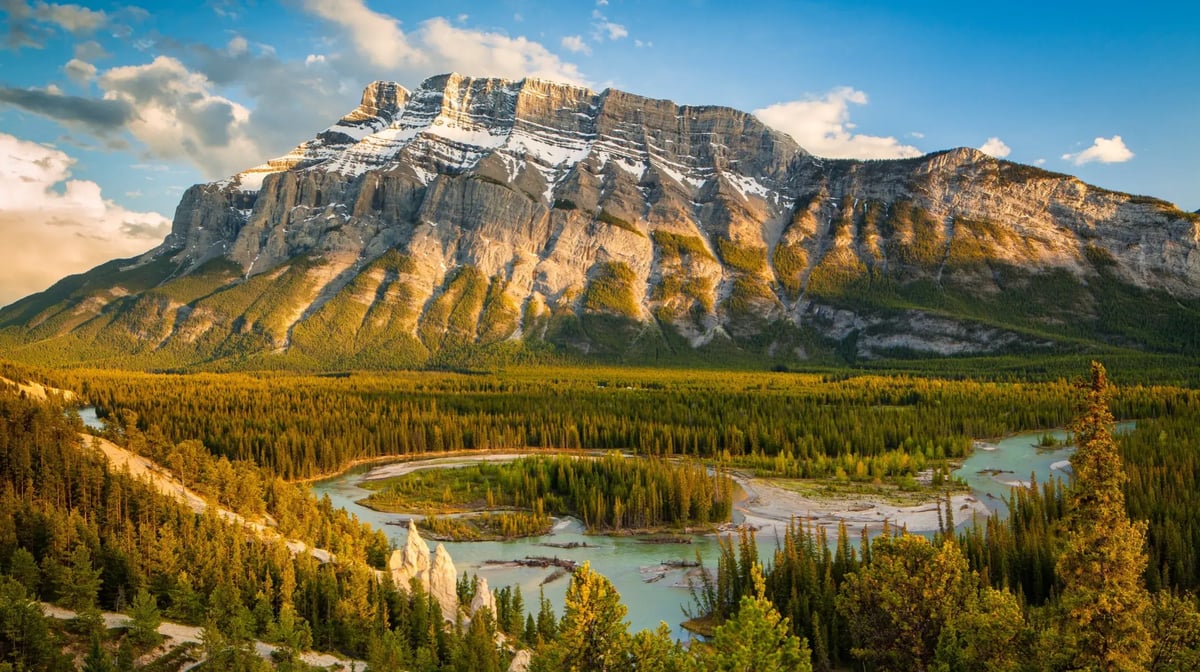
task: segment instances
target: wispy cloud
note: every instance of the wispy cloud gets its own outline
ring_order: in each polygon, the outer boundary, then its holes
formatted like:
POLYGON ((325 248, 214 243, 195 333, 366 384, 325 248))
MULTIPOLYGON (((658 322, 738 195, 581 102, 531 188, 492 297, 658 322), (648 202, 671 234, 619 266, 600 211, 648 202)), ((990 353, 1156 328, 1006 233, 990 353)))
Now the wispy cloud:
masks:
POLYGON ((1097 137, 1091 146, 1079 152, 1063 154, 1061 158, 1078 166, 1093 162, 1102 163, 1121 163, 1131 160, 1135 155, 1124 143, 1120 135, 1115 135, 1111 138, 1097 137))
POLYGON ((562 38, 561 43, 562 47, 574 53, 582 53, 586 55, 591 55, 591 49, 586 43, 580 35, 570 35, 562 38))
POLYGON ((998 137, 989 137, 985 143, 979 147, 980 151, 996 158, 1006 158, 1011 152, 1011 148, 998 137))
MULTIPOLYGON (((629 31, 625 26, 611 21, 598 9, 594 9, 592 13, 593 22, 592 40, 599 42, 604 41, 606 38, 611 41, 618 40, 629 36, 629 31)), ((602 6, 599 2, 597 6, 602 6)))
POLYGON ((788 134, 808 151, 819 156, 835 158, 881 159, 919 156, 922 152, 915 147, 904 144, 894 137, 874 136, 853 132, 856 127, 850 120, 850 105, 866 105, 869 99, 864 92, 848 87, 841 87, 820 96, 809 96, 798 100, 779 103, 754 111, 755 115, 768 125, 788 134))

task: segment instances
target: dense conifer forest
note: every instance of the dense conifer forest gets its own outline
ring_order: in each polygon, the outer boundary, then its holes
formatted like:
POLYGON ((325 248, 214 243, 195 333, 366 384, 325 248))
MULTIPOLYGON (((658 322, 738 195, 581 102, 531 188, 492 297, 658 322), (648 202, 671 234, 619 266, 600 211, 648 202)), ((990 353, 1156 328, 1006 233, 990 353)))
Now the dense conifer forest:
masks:
MULTIPOLYGON (((79 393, 106 417, 108 439, 164 466, 208 500, 276 530, 268 536, 220 517, 212 506, 199 513, 110 465, 78 437, 84 428, 68 409, 4 389, 0 402, 0 670, 179 669, 181 661, 204 660, 203 669, 305 669, 298 653, 310 649, 332 652, 379 670, 500 670, 521 650, 532 651, 531 669, 690 670, 731 669, 1004 670, 1191 670, 1200 665, 1200 615, 1194 595, 1200 581, 1200 519, 1195 518, 1200 392, 1176 386, 1108 385, 1101 367, 1084 386, 1061 378, 1034 382, 955 380, 901 375, 832 375, 559 369, 501 374, 183 375, 38 370, 7 366, 0 373, 15 380, 37 379, 79 393), (871 483, 899 479, 963 456, 975 439, 1070 424, 1078 442, 1073 485, 1056 481, 1013 490, 1010 516, 976 520, 953 532, 949 506, 943 531, 930 540, 894 530, 872 540, 834 537, 797 519, 770 557, 761 557, 751 537, 727 538, 710 578, 695 587, 695 625, 710 636, 684 650, 667 629, 629 633, 620 597, 604 578, 585 566, 572 577, 565 612, 557 615, 544 598, 527 608, 518 591, 498 586, 497 614, 451 624, 418 585, 394 587, 382 572, 391 549, 385 538, 294 482, 377 456, 524 447, 606 450, 784 475, 871 483), (152 627, 162 619, 203 628, 203 644, 159 647, 152 627), (134 623, 114 630, 104 627, 99 611, 125 611, 134 623), (1114 417, 1137 420, 1135 431, 1115 438, 1108 431, 1114 417), (333 553, 334 561, 288 547, 284 538, 333 553), (45 603, 76 613, 66 621, 42 617, 45 603), (272 661, 254 655, 255 640, 280 647, 272 661)), ((598 520, 613 519, 616 491, 651 477, 616 468, 629 459, 612 456, 586 462, 541 456, 514 467, 512 486, 492 493, 526 504, 556 491, 529 483, 569 465, 595 464, 580 500, 598 520)), ((476 585, 463 580, 459 597, 468 602, 476 585)))

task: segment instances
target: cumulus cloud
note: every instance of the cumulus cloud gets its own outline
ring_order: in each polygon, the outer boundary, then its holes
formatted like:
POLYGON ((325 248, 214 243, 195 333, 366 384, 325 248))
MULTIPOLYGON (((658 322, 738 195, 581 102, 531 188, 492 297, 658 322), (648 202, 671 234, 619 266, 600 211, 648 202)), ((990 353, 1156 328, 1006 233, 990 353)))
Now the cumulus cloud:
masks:
POLYGON ((409 44, 408 38, 395 18, 372 10, 361 0, 302 0, 305 10, 341 28, 351 38, 356 50, 377 66, 396 67, 424 62, 425 56, 420 50, 409 44))
POLYGON ((629 32, 625 26, 609 21, 601 21, 596 24, 596 28, 602 35, 606 35, 609 40, 617 40, 628 36, 629 32))
POLYGON ((130 211, 104 198, 98 185, 90 181, 70 179, 70 169, 75 160, 60 150, 0 133, 0 180, 5 186, 5 205, 0 211, 0 239, 5 241, 5 263, 0 266, 0 306, 32 293, 44 289, 63 276, 81 272, 113 258, 136 255, 154 246, 169 232, 170 222, 159 213, 130 211))
POLYGON ((46 40, 52 33, 53 28, 64 30, 76 36, 83 36, 96 31, 108 21, 108 16, 104 11, 91 9, 75 4, 59 4, 43 2, 31 3, 21 0, 0 0, 0 9, 7 15, 8 31, 4 38, 4 46, 15 50, 24 47, 41 48, 46 40))
POLYGON ((1115 135, 1111 138, 1096 137, 1091 146, 1080 152, 1063 154, 1061 158, 1071 162, 1078 166, 1093 162, 1104 163, 1119 163, 1128 161, 1136 155, 1128 149, 1119 135, 1115 135))
POLYGON ((64 95, 56 89, 25 89, 0 87, 0 102, 51 118, 72 126, 80 126, 97 135, 106 136, 117 131, 136 116, 132 107, 127 101, 88 98, 64 95))
POLYGON ((246 107, 215 93, 212 84, 205 75, 191 71, 175 58, 160 55, 150 64, 112 68, 98 78, 106 100, 123 103, 137 111, 137 117, 127 122, 126 127, 133 136, 144 143, 150 155, 158 158, 191 160, 209 179, 223 177, 260 162, 264 154, 249 126, 250 112, 246 107))
POLYGON ((422 24, 419 35, 421 42, 435 62, 445 64, 448 69, 479 76, 495 76, 513 78, 528 76, 580 84, 587 83, 577 66, 563 61, 539 43, 523 37, 511 37, 498 33, 456 28, 443 18, 434 18, 422 24))
POLYGON ((87 84, 90 80, 94 78, 97 72, 96 66, 92 64, 77 58, 73 58, 63 66, 64 73, 74 82, 82 86, 87 84))
POLYGON ((1010 154, 1011 148, 1004 143, 999 137, 989 137, 985 143, 978 150, 996 158, 1005 158, 1010 154))
POLYGON ((817 155, 832 158, 881 159, 915 157, 922 153, 915 147, 903 144, 894 137, 872 136, 854 132, 855 126, 850 120, 850 104, 865 105, 868 101, 866 93, 847 87, 840 87, 821 96, 779 103, 754 111, 755 115, 766 124, 788 134, 807 150, 817 155))
MULTIPOLYGON (((143 158, 186 161, 198 167, 207 179, 225 177, 284 153, 352 109, 361 91, 360 84, 378 79, 396 79, 411 87, 428 76, 452 70, 475 76, 523 77, 532 76, 586 85, 588 81, 576 65, 564 60, 536 40, 455 25, 447 18, 430 19, 406 34, 395 19, 367 8, 362 0, 302 0, 299 7, 339 30, 315 52, 293 60, 283 60, 269 45, 255 44, 236 34, 222 47, 163 39, 155 47, 163 52, 149 63, 97 70, 92 59, 106 55, 97 43, 85 43, 63 70, 76 82, 94 84, 102 94, 93 98, 69 96, 57 90, 0 88, 0 105, 16 106, 103 138, 109 147, 132 140, 140 141, 143 158)), ((0 0, 10 4, 21 0, 0 0)))
POLYGON ((572 52, 581 53, 587 55, 591 55, 591 50, 580 35, 570 35, 562 38, 561 43, 562 47, 572 52))

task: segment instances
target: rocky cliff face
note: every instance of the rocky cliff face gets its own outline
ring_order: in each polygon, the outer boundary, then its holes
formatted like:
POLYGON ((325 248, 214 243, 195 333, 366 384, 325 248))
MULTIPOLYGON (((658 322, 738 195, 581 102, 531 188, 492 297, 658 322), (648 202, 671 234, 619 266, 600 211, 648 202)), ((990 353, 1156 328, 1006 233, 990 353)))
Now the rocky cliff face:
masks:
MULTIPOLYGON (((458 614, 459 604, 457 593, 457 573, 451 557, 443 544, 438 544, 431 559, 428 547, 420 535, 412 519, 410 518, 405 548, 393 551, 388 563, 388 569, 395 585, 405 591, 413 578, 417 579, 428 593, 440 605, 445 620, 454 622, 458 614)), ((476 608, 473 604, 469 613, 473 614, 476 608)), ((486 581, 481 580, 483 588, 486 591, 486 581)), ((494 601, 491 605, 494 612, 494 601)))
POLYGON ((686 356, 688 352, 742 350, 783 360, 838 352, 851 358, 914 351, 948 354, 1050 347, 1058 334, 1075 338, 1081 330, 1100 341, 1167 349, 1187 347, 1180 339, 1148 342, 1134 326, 1102 329, 1108 304, 1148 300, 1165 324, 1193 324, 1200 287, 1200 217, 1157 200, 1105 191, 1068 177, 958 149, 902 161, 833 161, 813 156, 751 115, 728 108, 681 106, 609 89, 601 92, 538 80, 478 79, 453 74, 427 79, 413 93, 394 83, 371 83, 357 109, 287 155, 220 182, 193 187, 184 196, 164 245, 124 269, 20 302, 0 315, 17 340, 77 335, 86 324, 150 362, 193 363, 251 354, 279 354, 327 366, 406 366, 449 361, 546 342, 571 351, 610 356, 686 356))

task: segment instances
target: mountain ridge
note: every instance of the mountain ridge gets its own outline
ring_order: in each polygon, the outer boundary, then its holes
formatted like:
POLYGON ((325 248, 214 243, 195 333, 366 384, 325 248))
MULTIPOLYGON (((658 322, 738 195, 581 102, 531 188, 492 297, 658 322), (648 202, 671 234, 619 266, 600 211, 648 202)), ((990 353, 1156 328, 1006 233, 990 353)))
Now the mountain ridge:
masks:
POLYGON ((0 343, 18 352, 46 343, 66 362, 130 351, 135 365, 190 364, 277 354, 309 366, 424 366, 548 344, 562 352, 622 359, 735 351, 781 360, 1004 352, 1099 345, 1183 352, 1195 339, 1185 332, 1200 321, 1200 217, 1157 199, 1110 192, 1069 177, 959 148, 903 160, 863 161, 818 158, 747 113, 719 106, 685 106, 608 89, 601 92, 537 79, 509 80, 464 77, 453 73, 428 79, 413 91, 384 80, 367 85, 359 106, 287 154, 226 179, 186 190, 164 244, 129 263, 112 262, 0 310, 0 343), (1153 314, 1135 320, 1139 305, 1153 314))

